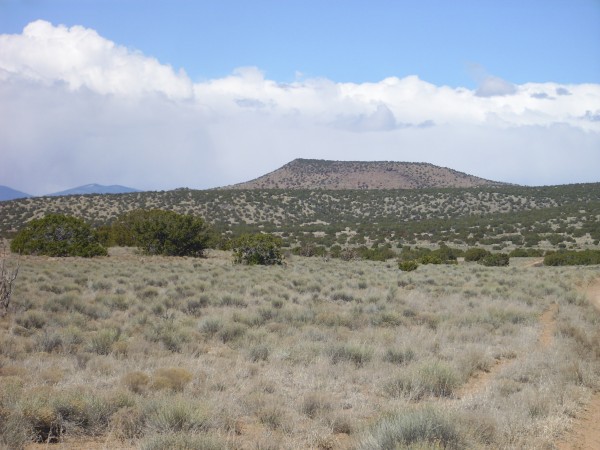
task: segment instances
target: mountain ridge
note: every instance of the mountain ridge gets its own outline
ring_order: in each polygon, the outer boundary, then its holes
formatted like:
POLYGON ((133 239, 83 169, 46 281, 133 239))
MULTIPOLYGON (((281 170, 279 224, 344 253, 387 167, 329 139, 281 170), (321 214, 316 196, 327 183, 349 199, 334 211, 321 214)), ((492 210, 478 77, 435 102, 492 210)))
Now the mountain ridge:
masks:
POLYGON ((448 168, 422 162, 366 161, 341 161, 298 158, 271 172, 249 181, 223 187, 219 189, 304 189, 315 190, 374 189, 407 189, 452 188, 507 186, 507 183, 489 180, 448 168))
POLYGON ((69 189, 45 195, 50 197, 55 196, 77 195, 98 194, 118 194, 140 192, 139 190, 121 185, 102 185, 93 183, 91 184, 79 186, 69 189))
POLYGON ((12 188, 8 186, 0 185, 0 201, 7 201, 16 199, 25 198, 31 197, 31 195, 21 191, 12 188))

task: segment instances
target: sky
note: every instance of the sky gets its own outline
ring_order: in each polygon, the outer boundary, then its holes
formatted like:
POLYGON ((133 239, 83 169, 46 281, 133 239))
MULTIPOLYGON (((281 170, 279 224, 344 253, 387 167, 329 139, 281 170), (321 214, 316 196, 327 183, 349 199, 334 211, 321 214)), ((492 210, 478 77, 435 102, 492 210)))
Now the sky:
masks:
POLYGON ((163 190, 185 187, 204 189, 251 180, 296 158, 427 162, 490 179, 526 185, 600 182, 600 0, 455 0, 369 0, 212 0, 0 0, 0 183, 37 196, 89 183, 120 184, 144 190, 163 190))

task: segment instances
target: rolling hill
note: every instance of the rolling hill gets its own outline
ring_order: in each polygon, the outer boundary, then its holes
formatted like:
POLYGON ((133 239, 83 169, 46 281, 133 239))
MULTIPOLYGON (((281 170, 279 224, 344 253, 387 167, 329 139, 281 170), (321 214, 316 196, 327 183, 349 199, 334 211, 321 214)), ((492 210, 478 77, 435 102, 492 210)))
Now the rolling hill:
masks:
POLYGON ((378 189, 416 189, 439 188, 463 188, 506 185, 506 183, 488 180, 447 168, 424 163, 377 161, 338 161, 307 159, 296 159, 274 171, 253 180, 226 187, 228 189, 305 189, 309 190, 378 189))

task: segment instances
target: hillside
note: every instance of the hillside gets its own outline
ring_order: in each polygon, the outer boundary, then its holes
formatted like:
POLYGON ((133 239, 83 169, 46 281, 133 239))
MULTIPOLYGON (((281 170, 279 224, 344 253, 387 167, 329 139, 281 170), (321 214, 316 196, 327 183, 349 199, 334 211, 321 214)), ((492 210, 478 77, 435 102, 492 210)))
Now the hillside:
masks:
POLYGON ((333 190, 356 189, 414 189, 437 188, 464 188, 484 186, 497 186, 506 184, 480 178, 447 168, 425 163, 395 162, 336 161, 307 159, 296 159, 282 167, 257 179, 227 187, 229 189, 306 189, 310 190, 319 189, 333 190))
POLYGON ((335 245, 365 245, 389 243, 394 246, 446 242, 455 244, 494 246, 513 248, 522 246, 548 248, 570 247, 597 248, 600 237, 600 183, 589 184, 539 187, 508 186, 463 189, 395 190, 207 190, 203 191, 184 189, 162 192, 142 192, 129 194, 31 198, 0 203, 0 236, 10 236, 30 220, 51 212, 75 215, 97 226, 108 224, 122 214, 137 208, 160 208, 203 217, 225 236, 245 232, 264 231, 279 234, 290 247, 307 242, 328 247, 335 245))

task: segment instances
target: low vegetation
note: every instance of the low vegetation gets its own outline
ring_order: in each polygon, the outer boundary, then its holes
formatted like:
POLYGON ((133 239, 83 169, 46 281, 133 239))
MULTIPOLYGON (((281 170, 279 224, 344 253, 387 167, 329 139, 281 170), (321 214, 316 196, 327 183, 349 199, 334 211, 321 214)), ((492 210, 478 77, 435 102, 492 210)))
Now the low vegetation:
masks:
POLYGON ((202 191, 183 189, 164 192, 147 192, 117 195, 96 195, 24 199, 0 203, 0 236, 11 237, 27 223, 50 213, 58 213, 76 216, 97 227, 107 226, 117 222, 126 213, 140 209, 159 209, 203 218, 223 240, 243 234, 270 233, 282 238, 284 248, 313 251, 319 254, 339 247, 340 251, 350 248, 382 249, 386 246, 397 252, 405 245, 427 247, 443 242, 452 247, 480 247, 490 251, 509 253, 516 249, 531 251, 598 249, 600 236, 600 183, 578 185, 535 187, 504 186, 462 189, 412 190, 302 190, 282 189, 246 190, 212 190, 202 191))
POLYGON ((108 257, 51 259, 43 256, 22 256, 8 314, 0 319, 0 449, 21 449, 33 442, 105 442, 108 446, 146 449, 371 448, 550 448, 561 438, 594 391, 600 389, 600 316, 575 288, 598 277, 598 267, 533 267, 527 259, 511 258, 509 267, 488 267, 472 262, 419 266, 415 272, 400 271, 394 261, 349 260, 288 256, 285 265, 232 264, 232 252, 210 250, 206 258, 139 255, 135 250, 115 246, 108 257), (548 310, 556 310, 549 343, 541 345, 541 337, 546 331, 539 317, 548 310), (482 388, 473 382, 489 371, 491 376, 482 388))

